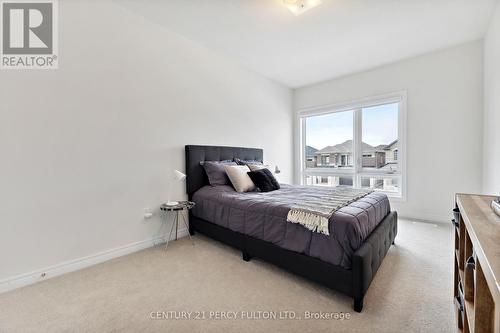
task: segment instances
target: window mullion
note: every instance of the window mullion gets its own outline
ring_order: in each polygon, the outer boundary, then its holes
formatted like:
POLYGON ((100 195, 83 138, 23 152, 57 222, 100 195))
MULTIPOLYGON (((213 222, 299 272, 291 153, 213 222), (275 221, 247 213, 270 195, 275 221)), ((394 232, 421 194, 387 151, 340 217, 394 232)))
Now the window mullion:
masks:
POLYGON ((306 168, 306 157, 305 153, 306 141, 306 134, 307 136, 306 130, 306 126, 307 118, 300 118, 300 123, 302 135, 300 138, 301 142, 302 150, 301 155, 302 153, 301 163, 300 178, 300 184, 303 185, 305 184, 304 173, 304 172, 306 168))
POLYGON ((354 176, 353 183, 354 187, 361 187, 360 179, 359 174, 361 170, 362 162, 362 108, 358 108, 354 110, 354 153, 353 157, 354 167, 354 176))

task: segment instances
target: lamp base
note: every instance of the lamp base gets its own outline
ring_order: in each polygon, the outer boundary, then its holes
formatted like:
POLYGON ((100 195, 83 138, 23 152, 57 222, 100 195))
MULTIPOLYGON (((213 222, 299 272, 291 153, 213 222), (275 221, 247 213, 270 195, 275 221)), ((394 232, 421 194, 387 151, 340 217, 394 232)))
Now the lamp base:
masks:
POLYGON ((169 206, 175 206, 179 204, 179 202, 175 201, 169 201, 171 202, 167 202, 166 205, 169 206))

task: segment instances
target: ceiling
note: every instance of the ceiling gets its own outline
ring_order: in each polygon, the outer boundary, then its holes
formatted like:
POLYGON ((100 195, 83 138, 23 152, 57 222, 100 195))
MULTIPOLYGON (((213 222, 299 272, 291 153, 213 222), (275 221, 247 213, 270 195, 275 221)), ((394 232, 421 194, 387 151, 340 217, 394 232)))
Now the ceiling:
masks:
POLYGON ((119 0, 120 4, 156 23, 220 54, 233 59, 250 69, 293 88, 302 86, 364 70, 484 37, 496 0, 322 0, 323 4, 296 17, 283 5, 281 0, 153 0, 146 1, 128 0, 119 0))

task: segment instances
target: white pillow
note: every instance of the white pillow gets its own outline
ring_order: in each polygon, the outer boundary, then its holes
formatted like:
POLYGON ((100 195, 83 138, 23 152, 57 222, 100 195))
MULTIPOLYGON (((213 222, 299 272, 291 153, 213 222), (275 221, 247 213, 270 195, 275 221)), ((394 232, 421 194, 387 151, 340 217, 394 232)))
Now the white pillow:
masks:
POLYGON ((224 165, 225 170, 232 184, 236 191, 241 193, 251 191, 255 189, 255 185, 247 173, 251 171, 248 166, 244 165, 224 165))

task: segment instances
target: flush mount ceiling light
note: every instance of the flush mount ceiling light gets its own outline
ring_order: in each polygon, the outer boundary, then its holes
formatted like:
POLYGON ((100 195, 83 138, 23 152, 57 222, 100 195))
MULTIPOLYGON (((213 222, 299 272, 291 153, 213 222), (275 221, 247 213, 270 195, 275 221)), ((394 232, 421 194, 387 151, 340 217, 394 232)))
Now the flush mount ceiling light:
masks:
POLYGON ((320 0, 283 0, 284 5, 295 15, 297 16, 305 12, 310 9, 316 7, 322 3, 322 1, 320 0))

